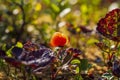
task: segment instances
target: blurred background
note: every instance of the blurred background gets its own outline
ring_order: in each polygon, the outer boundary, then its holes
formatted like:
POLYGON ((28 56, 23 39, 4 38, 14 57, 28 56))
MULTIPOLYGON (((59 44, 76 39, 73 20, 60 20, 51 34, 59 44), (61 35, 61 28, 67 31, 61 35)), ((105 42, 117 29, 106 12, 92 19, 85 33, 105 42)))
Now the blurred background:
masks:
MULTIPOLYGON (((92 64, 101 62, 103 60, 102 57, 100 50, 96 47, 94 43, 99 41, 101 38, 97 32, 96 30, 97 24, 98 21, 103 17, 110 11, 116 8, 120 8, 120 0, 0 0, 0 47, 7 46, 8 49, 19 41, 23 43, 24 43, 29 40, 33 42, 37 42, 46 45, 44 46, 49 46, 50 39, 54 32, 59 31, 63 33, 69 37, 69 42, 68 46, 77 48, 81 49, 84 53, 84 58, 86 58, 90 60, 90 61, 94 63, 92 64)), ((98 67, 103 65, 99 64, 98 64, 97 69, 97 70, 103 68, 105 67, 98 67)))
POLYGON ((0 46, 4 44, 2 43, 5 43, 10 46, 16 43, 17 41, 26 42, 27 40, 38 41, 43 44, 49 44, 49 40, 54 32, 59 31, 64 33, 68 36, 70 37, 70 45, 76 47, 84 46, 88 45, 92 45, 93 43, 99 41, 95 38, 97 37, 95 29, 97 23, 101 17, 104 17, 107 12, 115 8, 118 8, 120 3, 120 1, 118 0, 72 0, 0 0, 0 46))

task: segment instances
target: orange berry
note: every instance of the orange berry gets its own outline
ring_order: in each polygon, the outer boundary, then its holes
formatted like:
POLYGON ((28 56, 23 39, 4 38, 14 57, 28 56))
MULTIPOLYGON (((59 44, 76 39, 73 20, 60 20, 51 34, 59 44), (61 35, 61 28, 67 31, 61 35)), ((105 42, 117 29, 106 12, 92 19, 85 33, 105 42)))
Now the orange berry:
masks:
POLYGON ((67 43, 68 38, 63 34, 59 32, 55 32, 52 37, 50 42, 51 46, 55 47, 60 46, 62 47, 63 46, 67 43))

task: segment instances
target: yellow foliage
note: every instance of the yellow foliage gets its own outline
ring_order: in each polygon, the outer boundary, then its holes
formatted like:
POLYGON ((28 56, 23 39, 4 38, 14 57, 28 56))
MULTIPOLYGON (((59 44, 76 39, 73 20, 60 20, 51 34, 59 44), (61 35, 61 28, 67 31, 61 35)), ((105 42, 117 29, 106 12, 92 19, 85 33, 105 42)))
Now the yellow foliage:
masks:
POLYGON ((40 11, 42 7, 40 3, 37 3, 35 7, 36 12, 37 11, 40 11))

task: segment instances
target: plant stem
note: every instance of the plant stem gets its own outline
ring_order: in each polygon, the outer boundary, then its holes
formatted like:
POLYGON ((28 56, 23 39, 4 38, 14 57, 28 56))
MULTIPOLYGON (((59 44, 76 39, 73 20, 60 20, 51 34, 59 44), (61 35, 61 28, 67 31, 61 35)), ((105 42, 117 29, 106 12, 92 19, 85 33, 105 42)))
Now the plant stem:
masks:
POLYGON ((21 0, 21 4, 17 3, 18 2, 13 2, 14 4, 18 6, 21 10, 22 14, 21 12, 23 22, 22 23, 20 27, 21 27, 19 31, 17 31, 16 43, 17 42, 21 39, 21 38, 24 31, 24 27, 27 23, 26 22, 26 17, 24 7, 24 0, 21 0))
POLYGON ((119 44, 119 42, 117 42, 115 46, 115 48, 116 50, 119 44))
MULTIPOLYGON (((119 44, 119 42, 117 42, 115 46, 114 50, 117 51, 117 48, 119 44)), ((112 58, 115 53, 116 52, 112 52, 111 56, 110 57, 111 60, 112 58)))

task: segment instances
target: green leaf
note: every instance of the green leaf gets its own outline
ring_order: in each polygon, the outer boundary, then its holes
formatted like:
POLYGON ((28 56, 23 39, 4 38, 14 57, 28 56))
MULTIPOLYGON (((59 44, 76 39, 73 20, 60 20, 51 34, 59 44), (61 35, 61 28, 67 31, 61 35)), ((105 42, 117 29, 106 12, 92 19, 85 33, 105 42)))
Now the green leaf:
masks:
POLYGON ((110 73, 105 73, 101 76, 104 78, 107 78, 107 80, 111 80, 113 77, 114 76, 110 73))
POLYGON ((75 80, 83 80, 82 76, 80 75, 76 75, 74 79, 75 80))
POLYGON ((76 59, 75 59, 71 61, 71 64, 80 64, 80 60, 76 59))
POLYGON ((118 50, 116 55, 119 56, 120 54, 120 44, 117 48, 118 50))
POLYGON ((20 42, 17 42, 16 47, 22 48, 23 46, 24 45, 20 42))
POLYGON ((49 5, 50 4, 50 0, 42 0, 45 4, 49 5))
POLYGON ((8 57, 12 57, 12 53, 11 55, 12 51, 11 51, 14 46, 12 46, 6 53, 8 57))
POLYGON ((88 8, 86 4, 82 4, 80 7, 82 13, 86 13, 88 10, 88 8))
POLYGON ((76 69, 76 73, 77 75, 80 71, 79 67, 77 67, 76 69))
POLYGON ((102 42, 107 46, 111 46, 111 43, 109 39, 105 38, 105 40, 104 38, 102 42))
POLYGON ((3 44, 2 46, 2 50, 6 51, 6 44, 3 44))
POLYGON ((56 4, 52 3, 51 6, 51 7, 55 12, 59 12, 60 10, 60 9, 56 4))
POLYGON ((9 31, 13 31, 14 29, 12 26, 8 26, 7 28, 9 31))
POLYGON ((80 69, 84 71, 88 69, 89 66, 88 61, 87 59, 81 59, 81 64, 79 65, 80 69))
POLYGON ((93 38, 92 38, 88 40, 86 44, 91 45, 95 43, 95 42, 99 42, 97 39, 93 38))
POLYGON ((97 6, 97 4, 98 6, 101 0, 95 0, 97 1, 92 1, 92 4, 97 6))

